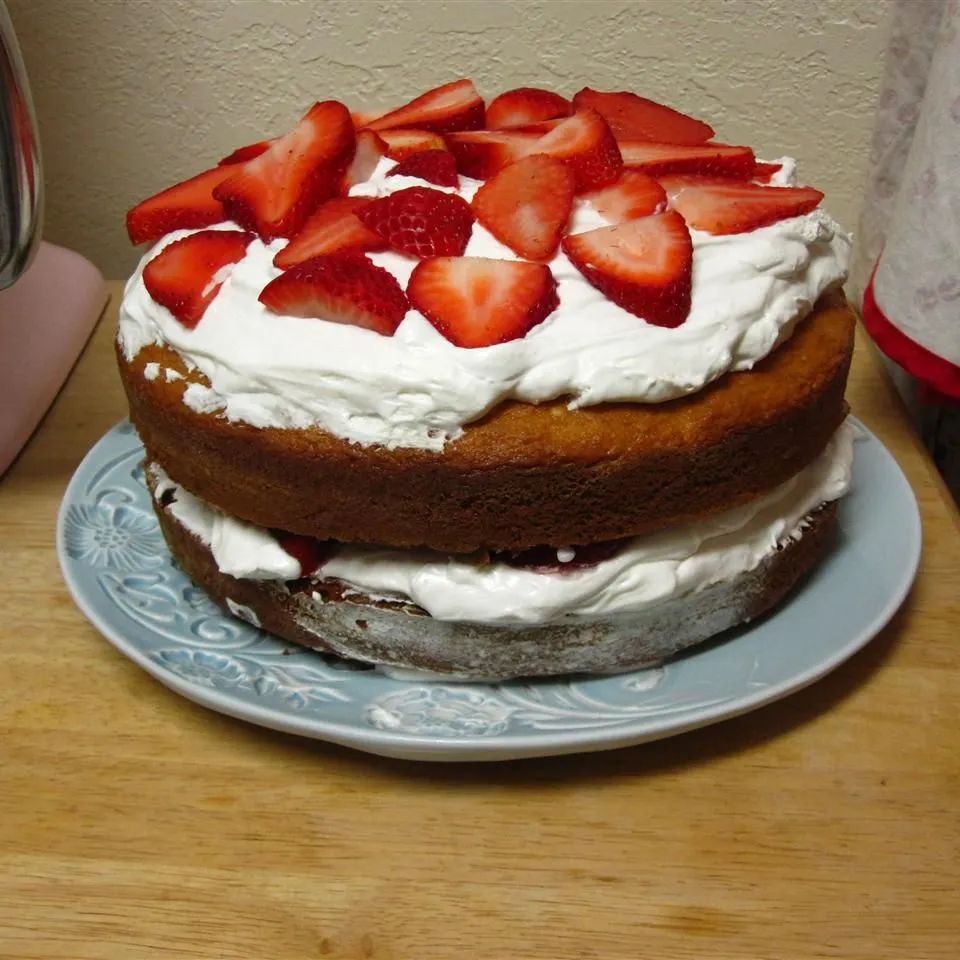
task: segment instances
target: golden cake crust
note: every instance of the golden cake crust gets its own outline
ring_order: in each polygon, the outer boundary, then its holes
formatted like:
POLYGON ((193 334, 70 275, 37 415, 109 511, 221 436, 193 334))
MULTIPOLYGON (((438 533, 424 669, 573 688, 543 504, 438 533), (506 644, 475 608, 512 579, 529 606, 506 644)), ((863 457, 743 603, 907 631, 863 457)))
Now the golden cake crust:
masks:
POLYGON ((171 349, 151 344, 129 362, 117 351, 132 418, 151 459, 160 464, 177 483, 225 512, 261 526, 279 528, 320 538, 465 552, 480 548, 516 549, 538 544, 580 544, 641 534, 725 510, 763 494, 802 469, 821 452, 847 412, 843 394, 853 345, 854 315, 840 292, 824 296, 809 317, 799 323, 790 339, 748 372, 729 374, 695 395, 661 404, 610 404, 570 411, 563 400, 537 405, 508 401, 465 429, 464 435, 440 452, 358 446, 319 429, 261 429, 190 409, 181 401, 187 382, 207 383, 171 349), (143 367, 151 361, 182 373, 184 380, 146 379, 143 367))

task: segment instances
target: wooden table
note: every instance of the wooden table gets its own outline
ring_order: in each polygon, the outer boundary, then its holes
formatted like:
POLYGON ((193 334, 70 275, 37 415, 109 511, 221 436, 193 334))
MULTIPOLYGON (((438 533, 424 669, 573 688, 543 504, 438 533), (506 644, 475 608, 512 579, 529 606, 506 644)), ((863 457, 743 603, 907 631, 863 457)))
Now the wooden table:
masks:
POLYGON ((113 285, 111 305, 58 402, 0 488, 0 645, 4 663, 0 718, 0 957, 141 960, 352 958, 606 960, 739 960, 831 958, 914 960, 960 957, 960 688, 960 541, 956 514, 868 345, 859 343, 848 393, 854 410, 895 454, 917 492, 924 518, 925 554, 917 585, 895 621, 859 655, 815 686, 760 711, 673 739, 610 753, 493 765, 435 765, 390 761, 257 728, 205 710, 170 692, 114 650, 79 614, 62 583, 54 551, 54 518, 65 484, 85 452, 125 411, 110 352, 119 285, 113 285))

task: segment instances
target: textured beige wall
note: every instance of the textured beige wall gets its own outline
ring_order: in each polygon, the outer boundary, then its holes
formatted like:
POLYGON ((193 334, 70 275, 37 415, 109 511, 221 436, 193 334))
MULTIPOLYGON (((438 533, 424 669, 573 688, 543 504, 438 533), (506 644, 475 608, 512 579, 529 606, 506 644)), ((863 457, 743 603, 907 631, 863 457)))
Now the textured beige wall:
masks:
POLYGON ((48 194, 46 237, 87 254, 110 276, 126 274, 136 259, 123 234, 123 212, 140 198, 201 169, 237 145, 284 130, 316 99, 338 98, 352 105, 390 105, 457 76, 471 76, 485 96, 520 84, 545 85, 570 94, 582 86, 634 90, 709 120, 723 141, 752 144, 762 157, 790 153, 800 158, 805 179, 827 191, 829 208, 851 227, 856 221, 890 5, 876 0, 434 0, 8 0, 32 82, 41 128, 48 194))

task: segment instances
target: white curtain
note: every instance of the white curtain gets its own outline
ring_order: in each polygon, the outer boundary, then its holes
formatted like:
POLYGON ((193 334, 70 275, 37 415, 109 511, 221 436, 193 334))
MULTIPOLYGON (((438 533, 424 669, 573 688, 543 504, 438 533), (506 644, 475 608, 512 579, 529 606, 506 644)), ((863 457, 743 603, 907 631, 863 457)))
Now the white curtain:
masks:
POLYGON ((865 324, 876 342, 891 360, 896 382, 955 495, 960 491, 960 0, 896 0, 871 152, 872 171, 866 192, 851 283, 854 294, 862 299, 865 324))

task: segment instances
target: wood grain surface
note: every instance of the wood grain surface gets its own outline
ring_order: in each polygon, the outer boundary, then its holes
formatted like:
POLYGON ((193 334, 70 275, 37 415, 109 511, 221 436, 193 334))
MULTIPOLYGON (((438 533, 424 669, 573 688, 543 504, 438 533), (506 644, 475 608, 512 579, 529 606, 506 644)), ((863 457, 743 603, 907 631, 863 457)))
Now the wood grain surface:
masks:
POLYGON ((960 539, 956 514, 868 344, 859 343, 848 393, 853 409, 894 453, 915 489, 923 511, 925 551, 917 585, 891 625, 854 659, 814 686, 755 713, 671 739, 622 751, 497 765, 429 765, 386 760, 261 729, 212 713, 175 695, 119 654, 82 618, 62 584, 54 550, 54 519, 65 484, 86 451, 125 411, 110 349, 120 286, 113 284, 111 305, 53 410, 0 487, 0 958, 88 960, 378 958, 385 960, 646 960, 813 960, 921 960, 960 957, 960 731, 957 702, 960 667, 960 539))

